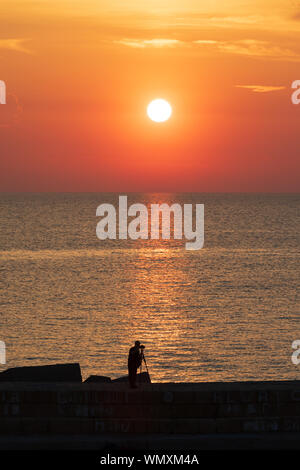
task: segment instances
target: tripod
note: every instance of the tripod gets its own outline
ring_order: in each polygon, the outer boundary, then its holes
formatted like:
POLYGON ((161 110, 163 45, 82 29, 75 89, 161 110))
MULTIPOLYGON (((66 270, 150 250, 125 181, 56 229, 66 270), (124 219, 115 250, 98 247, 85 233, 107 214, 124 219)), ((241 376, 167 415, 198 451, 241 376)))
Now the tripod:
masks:
MULTIPOLYGON (((150 376, 149 373, 148 367, 143 351, 142 353, 142 361, 144 361, 146 368, 146 370, 149 376, 150 376)), ((142 371, 142 362, 141 364, 141 373, 142 371)))
POLYGON ((151 390, 153 390, 153 386, 151 380, 148 367, 146 359, 144 355, 144 354, 143 350, 141 354, 142 361, 140 367, 140 373, 142 373, 142 365, 144 361, 146 369, 146 370, 149 377, 150 381, 151 390))

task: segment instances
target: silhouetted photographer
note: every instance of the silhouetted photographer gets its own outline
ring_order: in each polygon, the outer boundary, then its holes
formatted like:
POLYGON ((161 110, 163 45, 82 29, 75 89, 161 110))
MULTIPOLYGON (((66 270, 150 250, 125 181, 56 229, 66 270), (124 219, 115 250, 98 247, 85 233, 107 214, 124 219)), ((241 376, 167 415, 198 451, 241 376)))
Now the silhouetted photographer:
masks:
POLYGON ((139 341, 136 341, 134 346, 129 350, 128 361, 128 371, 130 387, 133 388, 137 388, 136 382, 137 374, 137 370, 141 365, 143 358, 144 360, 144 355, 143 353, 145 346, 141 345, 139 341))

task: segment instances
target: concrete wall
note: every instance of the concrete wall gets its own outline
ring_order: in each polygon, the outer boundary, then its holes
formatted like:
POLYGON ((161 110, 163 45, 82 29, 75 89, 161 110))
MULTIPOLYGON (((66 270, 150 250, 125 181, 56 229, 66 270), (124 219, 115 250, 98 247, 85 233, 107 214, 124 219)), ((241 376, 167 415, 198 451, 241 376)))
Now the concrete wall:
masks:
POLYGON ((277 383, 195 384, 163 384, 143 385, 142 389, 131 391, 124 385, 98 384, 38 384, 4 383, 0 384, 0 435, 57 435, 64 434, 89 435, 145 433, 158 434, 206 434, 257 433, 300 433, 300 382, 277 383))

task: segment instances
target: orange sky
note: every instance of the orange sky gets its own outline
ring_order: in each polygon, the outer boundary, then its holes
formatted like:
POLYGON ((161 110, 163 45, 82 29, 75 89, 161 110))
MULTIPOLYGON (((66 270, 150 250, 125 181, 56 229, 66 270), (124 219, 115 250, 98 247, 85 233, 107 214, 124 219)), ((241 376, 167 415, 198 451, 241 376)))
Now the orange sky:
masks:
POLYGON ((204 2, 197 0, 0 0, 0 80, 6 81, 8 105, 0 105, 0 191, 259 191, 286 192, 299 190, 299 142, 300 107, 291 104, 291 83, 300 77, 300 2, 284 0, 212 0, 204 2), (164 124, 153 123, 146 116, 147 103, 157 97, 167 98, 173 108, 172 118, 164 124))

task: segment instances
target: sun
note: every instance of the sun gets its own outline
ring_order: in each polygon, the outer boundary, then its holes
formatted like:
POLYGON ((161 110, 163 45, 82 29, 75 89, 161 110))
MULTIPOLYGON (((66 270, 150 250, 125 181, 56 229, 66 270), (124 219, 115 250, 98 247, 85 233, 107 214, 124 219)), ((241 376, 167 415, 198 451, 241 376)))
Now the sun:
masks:
POLYGON ((167 121, 171 116, 172 112, 172 108, 170 104, 165 100, 163 99, 155 99, 148 104, 147 110, 147 114, 150 119, 155 122, 159 123, 167 121))

